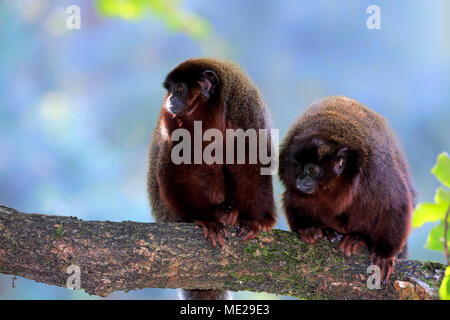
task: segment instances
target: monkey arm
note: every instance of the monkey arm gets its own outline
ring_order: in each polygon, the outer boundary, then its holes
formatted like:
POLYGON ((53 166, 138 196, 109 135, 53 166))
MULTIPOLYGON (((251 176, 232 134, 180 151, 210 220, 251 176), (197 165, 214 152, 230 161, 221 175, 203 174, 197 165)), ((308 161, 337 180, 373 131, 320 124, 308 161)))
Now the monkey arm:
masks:
POLYGON ((260 175, 260 166, 256 165, 232 165, 228 167, 233 183, 233 190, 232 197, 230 201, 232 207, 237 209, 239 213, 238 220, 238 224, 241 228, 241 235, 247 231, 249 232, 242 238, 245 240, 250 240, 256 237, 262 231, 267 231, 271 229, 275 223, 275 213, 272 182, 272 177, 268 175, 260 175))
POLYGON ((207 165, 185 164, 177 165, 170 163, 166 163, 166 169, 159 172, 158 179, 159 190, 164 201, 170 209, 176 213, 187 222, 191 222, 195 220, 215 221, 219 219, 213 213, 218 206, 224 203, 225 199, 225 184, 221 166, 217 165, 207 165))
POLYGON ((214 248, 217 243, 222 247, 226 236, 226 230, 224 230, 222 221, 225 211, 229 208, 226 204, 226 194, 224 177, 221 165, 203 165, 189 164, 175 165, 168 162, 167 167, 170 169, 162 171, 158 182, 164 202, 170 209, 174 213, 179 216, 181 221, 188 222, 195 222, 203 229, 203 233, 205 240, 209 238, 214 248))
MULTIPOLYGON (((287 200, 284 203, 284 208, 289 226, 292 231, 297 233, 304 242, 309 243, 314 243, 318 241, 324 234, 320 222, 314 220, 305 208, 301 208, 290 205, 287 200)), ((329 233, 328 228, 326 233, 327 237, 332 234, 331 228, 329 233)))
MULTIPOLYGON (((319 227, 320 223, 312 218, 310 213, 308 213, 306 209, 301 207, 294 206, 290 204, 288 199, 283 202, 283 204, 288 224, 291 230, 302 229, 312 227, 319 227)), ((284 197, 285 199, 291 196, 285 194, 284 197)))

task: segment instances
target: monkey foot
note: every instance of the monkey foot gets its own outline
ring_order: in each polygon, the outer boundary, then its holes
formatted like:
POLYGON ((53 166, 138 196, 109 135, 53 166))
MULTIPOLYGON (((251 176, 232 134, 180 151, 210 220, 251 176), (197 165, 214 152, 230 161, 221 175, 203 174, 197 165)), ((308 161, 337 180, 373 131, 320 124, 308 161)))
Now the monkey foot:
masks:
POLYGON ((395 261, 396 261, 395 257, 388 258, 384 258, 376 255, 377 254, 372 254, 371 257, 371 263, 380 267, 380 280, 381 278, 386 286, 389 282, 390 277, 395 267, 395 261))
POLYGON ((352 254, 356 254, 358 251, 362 246, 366 246, 366 242, 359 236, 355 234, 346 234, 342 239, 339 245, 339 251, 345 255, 346 257, 350 257, 352 254))
POLYGON ((327 239, 328 241, 333 242, 339 241, 342 239, 343 235, 335 230, 330 228, 324 228, 323 227, 322 232, 323 237, 327 239))
POLYGON ((215 248, 217 244, 217 242, 221 248, 224 244, 224 239, 226 239, 228 235, 228 234, 221 224, 216 222, 208 222, 196 220, 194 222, 203 229, 203 237, 206 239, 210 238, 209 239, 213 247, 215 248))
POLYGON ((237 221, 236 224, 238 225, 239 231, 237 235, 243 241, 247 241, 252 240, 258 237, 261 232, 266 232, 271 230, 274 223, 274 221, 265 220, 261 221, 257 220, 247 220, 243 221, 237 221))

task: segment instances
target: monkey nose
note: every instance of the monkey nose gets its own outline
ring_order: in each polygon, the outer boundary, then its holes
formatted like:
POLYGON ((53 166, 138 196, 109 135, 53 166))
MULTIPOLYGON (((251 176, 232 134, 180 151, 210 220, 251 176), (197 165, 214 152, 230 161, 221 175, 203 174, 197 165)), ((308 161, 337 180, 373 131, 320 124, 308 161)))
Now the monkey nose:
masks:
POLYGON ((300 180, 302 181, 297 181, 296 186, 298 190, 304 193, 308 194, 312 194, 315 190, 315 183, 312 181, 304 180, 300 180))

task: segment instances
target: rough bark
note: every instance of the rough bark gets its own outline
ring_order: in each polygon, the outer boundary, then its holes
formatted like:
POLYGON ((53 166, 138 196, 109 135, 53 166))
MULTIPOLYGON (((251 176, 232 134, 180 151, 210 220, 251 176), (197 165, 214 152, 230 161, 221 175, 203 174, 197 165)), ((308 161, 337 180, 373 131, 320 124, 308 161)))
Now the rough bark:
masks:
POLYGON ((308 299, 438 299, 437 291, 444 271, 444 264, 399 259, 388 289, 367 289, 367 283, 369 258, 366 252, 351 258, 344 258, 337 250, 337 244, 322 240, 314 245, 306 245, 293 233, 276 229, 247 243, 237 240, 234 231, 222 249, 212 248, 211 244, 203 239, 201 230, 191 224, 177 223, 152 223, 83 221, 74 217, 53 216, 38 214, 25 214, 9 208, 0 206, 0 273, 15 275, 52 285, 66 286, 68 266, 79 265, 81 272, 81 288, 91 294, 106 296, 115 291, 148 288, 227 289, 233 291, 244 290, 288 295, 308 299))

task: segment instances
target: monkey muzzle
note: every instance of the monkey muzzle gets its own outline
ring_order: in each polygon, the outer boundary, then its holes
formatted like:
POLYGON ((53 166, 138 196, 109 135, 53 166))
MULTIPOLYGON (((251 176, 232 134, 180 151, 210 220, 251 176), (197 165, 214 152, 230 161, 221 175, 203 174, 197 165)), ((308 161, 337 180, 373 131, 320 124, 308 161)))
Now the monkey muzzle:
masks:
POLYGON ((296 180, 296 188, 300 191, 307 194, 313 194, 316 188, 316 184, 314 180, 297 178, 299 179, 296 180))
POLYGON ((180 115, 182 112, 184 108, 184 105, 179 101, 171 95, 166 99, 165 108, 171 113, 176 115, 180 115))

